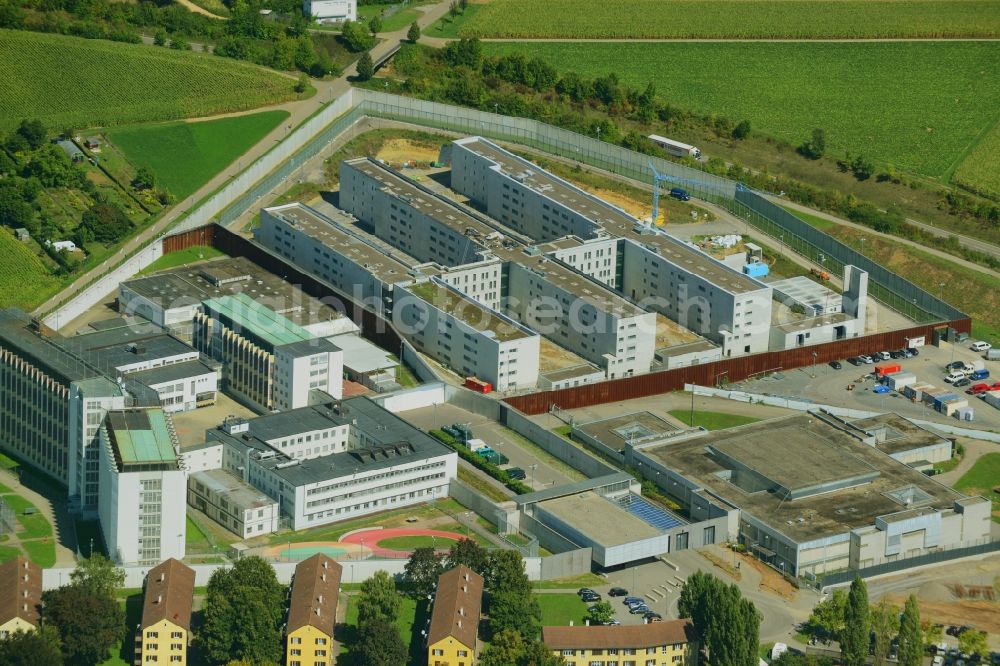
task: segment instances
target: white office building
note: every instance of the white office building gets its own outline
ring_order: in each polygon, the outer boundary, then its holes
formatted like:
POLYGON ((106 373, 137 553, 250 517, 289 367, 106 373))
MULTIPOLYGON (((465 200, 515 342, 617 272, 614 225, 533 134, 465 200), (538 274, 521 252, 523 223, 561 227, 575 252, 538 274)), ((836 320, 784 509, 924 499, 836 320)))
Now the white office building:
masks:
POLYGON ((357 20, 357 0, 304 0, 303 7, 303 13, 321 23, 334 23, 349 20, 357 20))
POLYGON ((160 408, 109 410, 100 429, 100 495, 98 509, 105 545, 112 560, 125 566, 152 565, 169 558, 183 559, 185 551, 186 513, 177 503, 178 498, 186 496, 186 472, 178 465, 176 437, 168 416, 160 408))
POLYGON ((245 539, 278 531, 280 523, 280 512, 277 502, 230 473, 220 469, 192 473, 188 480, 188 503, 205 514, 228 530, 245 539))
POLYGON ((449 481, 457 475, 457 454, 367 398, 357 397, 333 403, 266 415, 249 420, 231 420, 207 434, 209 441, 223 443, 223 469, 241 478, 279 503, 282 516, 288 519, 295 530, 332 523, 377 512, 411 505, 447 496, 449 481))

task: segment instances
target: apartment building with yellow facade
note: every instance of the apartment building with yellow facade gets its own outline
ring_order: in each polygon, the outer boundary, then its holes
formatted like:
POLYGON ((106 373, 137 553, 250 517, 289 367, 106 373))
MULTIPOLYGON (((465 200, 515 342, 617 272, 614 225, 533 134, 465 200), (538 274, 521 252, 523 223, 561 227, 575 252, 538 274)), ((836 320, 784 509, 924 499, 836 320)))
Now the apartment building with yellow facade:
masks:
POLYGON ((342 570, 341 565, 324 554, 318 553, 301 562, 296 566, 291 588, 288 616, 286 626, 286 666, 330 666, 334 659, 334 631, 342 570))
POLYGON ((0 640, 18 631, 29 632, 39 627, 40 615, 40 601, 42 590, 42 569, 21 555, 0 565, 0 640))
POLYGON ((542 629, 543 642, 556 654, 564 658, 568 666, 698 666, 699 645, 692 622, 688 618, 637 625, 597 626, 547 626, 542 629))
POLYGON ((476 662, 478 629, 484 583, 482 577, 464 565, 460 565, 443 573, 439 578, 433 604, 431 620, 427 638, 428 666, 473 666, 476 662))
POLYGON ((188 662, 188 648, 191 638, 191 619, 195 578, 194 570, 171 557, 150 570, 147 575, 145 585, 142 618, 135 635, 135 666, 146 666, 150 664, 171 664, 185 666, 188 662))

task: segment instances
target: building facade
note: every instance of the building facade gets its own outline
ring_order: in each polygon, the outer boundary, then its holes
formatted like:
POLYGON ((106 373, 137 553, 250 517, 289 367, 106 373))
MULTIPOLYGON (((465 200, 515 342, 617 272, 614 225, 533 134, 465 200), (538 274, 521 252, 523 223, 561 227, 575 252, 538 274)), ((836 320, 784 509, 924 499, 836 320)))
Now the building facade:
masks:
POLYGON ((169 418, 161 408, 109 410, 100 429, 100 495, 98 511, 107 552, 115 562, 125 565, 148 565, 171 558, 183 559, 185 550, 186 514, 176 506, 177 498, 186 496, 186 472, 180 466, 175 452, 176 440, 169 418))
POLYGON ((604 666, 608 665, 633 666, 698 666, 699 644, 691 619, 679 619, 636 625, 602 626, 547 626, 542 628, 542 641, 557 655, 562 656, 568 666, 604 666))
POLYGON ((329 666, 335 662, 334 636, 340 583, 342 575, 342 566, 321 552, 296 564, 289 597, 289 608, 286 626, 286 652, 285 665, 290 666, 329 666))
POLYGON ((279 503, 282 516, 289 519, 292 529, 298 530, 419 503, 448 496, 448 482, 457 475, 457 454, 367 398, 357 397, 336 402, 262 416, 246 421, 228 422, 218 429, 206 432, 209 441, 223 444, 223 469, 237 476, 279 503))
POLYGON ((428 666, 475 666, 478 654, 478 631, 484 582, 482 577, 464 565, 460 565, 443 573, 439 578, 432 606, 430 624, 427 633, 427 652, 428 666))
POLYGON ((42 571, 40 567, 20 554, 0 565, 0 641, 19 631, 28 632, 35 630, 40 624, 40 617, 42 586, 42 571))
POLYGON ((149 663, 186 665, 188 661, 188 648, 191 641, 191 619, 195 579, 195 571, 172 557, 149 570, 145 583, 142 618, 135 631, 135 666, 144 666, 149 663))
POLYGON ((201 511, 230 531, 245 539, 278 531, 280 523, 280 513, 278 503, 235 476, 221 469, 215 469, 191 473, 188 480, 188 504, 201 511))

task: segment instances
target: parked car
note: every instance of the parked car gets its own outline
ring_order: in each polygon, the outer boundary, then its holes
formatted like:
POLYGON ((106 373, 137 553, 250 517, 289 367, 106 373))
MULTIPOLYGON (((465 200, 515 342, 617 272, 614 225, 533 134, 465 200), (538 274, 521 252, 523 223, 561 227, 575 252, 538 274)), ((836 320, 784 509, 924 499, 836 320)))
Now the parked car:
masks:
POLYGON ((970 379, 975 380, 980 380, 988 378, 990 374, 989 370, 985 369, 976 369, 969 376, 970 379))
POLYGON ((621 623, 617 618, 613 618, 604 623, 604 624, 608 626, 617 626, 621 625, 621 623))
POLYGON ((954 387, 959 388, 970 385, 973 381, 968 377, 964 377, 954 382, 953 385, 954 387))
POLYGON ((843 367, 841 362, 839 361, 834 360, 834 361, 829 362, 829 366, 835 370, 839 370, 843 367))
POLYGON ((919 356, 919 351, 918 349, 914 347, 911 347, 906 349, 913 357, 919 356))
POLYGON ((970 345, 970 349, 974 351, 980 352, 984 352, 989 350, 993 347, 990 343, 983 341, 976 341, 970 345))
POLYGON ((874 360, 871 356, 867 355, 860 355, 858 358, 859 361, 864 364, 873 364, 874 360))
MULTIPOLYGON (((957 636, 958 634, 959 627, 955 625, 951 625, 946 629, 946 634, 952 636, 957 636)), ((951 654, 951 650, 949 650, 949 654, 951 654)), ((957 656, 957 649, 955 653, 957 656)))
POLYGON ((525 471, 521 468, 517 467, 513 467, 506 470, 507 474, 510 479, 517 480, 523 480, 527 477, 525 471))
POLYGON ((629 613, 635 615, 639 614, 643 614, 650 611, 647 605, 643 604, 639 604, 634 606, 629 609, 629 613))
POLYGON ((946 371, 957 370, 963 369, 966 364, 964 361, 955 361, 946 365, 945 368, 946 371))
POLYGON ((691 198, 690 194, 683 188, 676 187, 671 189, 669 195, 681 201, 689 201, 691 198))
POLYGON ((577 595, 581 596, 585 594, 592 594, 596 592, 590 588, 584 587, 578 590, 577 595))
POLYGON ((631 605, 637 603, 644 603, 643 599, 639 597, 630 596, 626 596, 623 602, 625 606, 631 605))
POLYGON ((649 611, 644 613, 643 617, 647 620, 654 618, 658 620, 662 619, 662 616, 660 614, 653 611, 649 611))
POLYGON ((602 598, 601 595, 595 592, 589 592, 581 595, 581 600, 585 602, 594 602, 601 601, 602 598))
POLYGON ((875 354, 879 359, 883 361, 891 359, 891 353, 888 351, 880 351, 875 354))
POLYGON ((863 363, 862 362, 859 357, 848 357, 847 362, 855 366, 859 366, 863 363))
POLYGON ((966 377, 964 373, 959 371, 953 371, 943 378, 946 383, 952 384, 966 377))
POLYGON ((619 587, 613 587, 608 591, 608 596, 613 597, 624 596, 628 596, 628 592, 626 589, 619 587))
POLYGON ((973 384, 970 388, 966 390, 966 393, 970 395, 977 395, 983 393, 990 390, 990 385, 987 383, 976 383, 978 384, 973 384))
POLYGON ((901 359, 905 357, 905 353, 900 350, 889 351, 890 358, 896 360, 901 359))
POLYGON ((910 358, 916 355, 914 352, 915 351, 908 348, 903 349, 899 350, 902 355, 902 358, 910 358))

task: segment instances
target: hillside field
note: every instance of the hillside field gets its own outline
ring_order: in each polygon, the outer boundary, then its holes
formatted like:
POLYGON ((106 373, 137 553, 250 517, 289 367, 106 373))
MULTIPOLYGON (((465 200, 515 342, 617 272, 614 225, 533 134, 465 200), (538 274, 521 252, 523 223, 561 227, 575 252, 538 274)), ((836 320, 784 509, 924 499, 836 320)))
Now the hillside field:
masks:
POLYGON ((989 42, 791 43, 537 43, 487 42, 482 45, 487 55, 521 53, 528 57, 541 56, 561 72, 573 71, 592 77, 616 73, 622 81, 640 89, 653 82, 660 97, 679 107, 701 113, 723 115, 734 121, 749 120, 755 130, 799 146, 816 127, 826 130, 827 155, 838 158, 850 151, 936 178, 947 171, 996 119, 996 101, 1000 96, 1000 48, 989 42))
POLYGON ((997 124, 980 140, 955 170, 952 181, 957 184, 984 195, 1000 199, 1000 119, 997 124))
POLYGON ((466 18, 458 17, 455 31, 462 36, 506 38, 762 38, 766 39, 865 38, 940 38, 1000 36, 1000 2, 993 0, 766 0, 751 2, 747 0, 615 0, 600 2, 589 0, 491 0, 466 18))
POLYGON ((251 147, 290 115, 285 111, 277 110, 205 121, 150 124, 116 128, 105 132, 110 141, 121 150, 132 165, 149 167, 156 176, 157 183, 179 199, 187 197, 251 147))
POLYGON ((10 130, 25 118, 38 118, 49 127, 81 128, 175 119, 250 109, 294 98, 294 79, 252 65, 208 54, 178 51, 162 48, 23 31, 0 30, 0 60, 5 66, 5 78, 0 97, 0 131, 10 130))
POLYGON ((0 228, 0 299, 0 308, 15 306, 28 310, 43 302, 57 291, 61 283, 26 244, 19 242, 7 228, 0 228))

